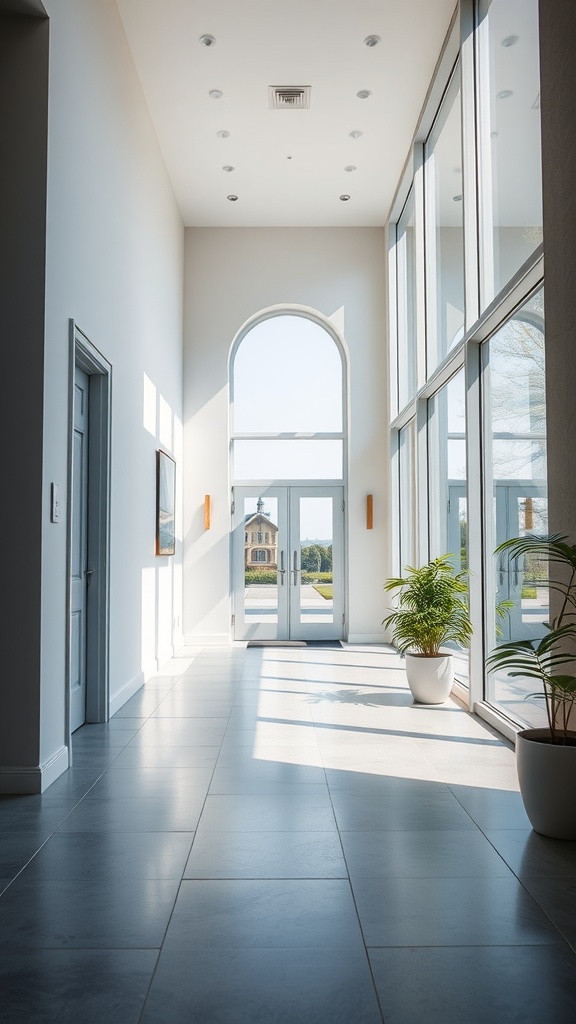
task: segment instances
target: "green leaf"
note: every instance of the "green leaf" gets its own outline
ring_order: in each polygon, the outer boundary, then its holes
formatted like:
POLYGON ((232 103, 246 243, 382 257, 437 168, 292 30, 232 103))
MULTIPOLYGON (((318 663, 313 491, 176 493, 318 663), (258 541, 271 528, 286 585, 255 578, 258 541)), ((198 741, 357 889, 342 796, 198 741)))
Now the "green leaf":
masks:
POLYGON ((468 587, 467 572, 455 572, 448 554, 431 561, 420 568, 406 567, 406 576, 402 578, 390 578, 385 585, 386 591, 398 591, 398 607, 384 619, 383 624, 392 630, 392 642, 403 652, 409 649, 429 655, 437 655, 441 645, 451 642, 464 647, 468 645, 472 633, 467 600, 468 587))

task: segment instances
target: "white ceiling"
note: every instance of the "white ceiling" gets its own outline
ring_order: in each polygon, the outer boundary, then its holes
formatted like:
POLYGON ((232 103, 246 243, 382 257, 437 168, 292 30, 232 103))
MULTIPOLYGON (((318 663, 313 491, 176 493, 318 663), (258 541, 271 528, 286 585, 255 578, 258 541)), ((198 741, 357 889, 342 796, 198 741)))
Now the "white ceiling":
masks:
POLYGON ((384 225, 432 74, 455 7, 453 0, 144 0, 116 0, 185 224, 196 226, 373 226, 384 225), (269 110, 268 86, 310 85, 310 110, 269 110), (216 45, 206 49, 198 41, 205 32, 216 37, 216 45), (363 42, 370 33, 381 36, 381 44, 370 49, 363 42), (355 94, 362 89, 371 89, 371 97, 362 101, 355 94), (222 99, 211 99, 208 92, 221 89, 222 99), (226 140, 216 136, 222 128, 231 134, 226 140), (349 137, 351 130, 363 131, 359 139, 349 137), (340 194, 350 194, 349 202, 339 201, 340 194), (227 201, 228 194, 237 194, 238 202, 227 201), (236 168, 231 173, 221 170, 226 164, 236 168), (345 172, 346 165, 355 165, 356 171, 345 172))

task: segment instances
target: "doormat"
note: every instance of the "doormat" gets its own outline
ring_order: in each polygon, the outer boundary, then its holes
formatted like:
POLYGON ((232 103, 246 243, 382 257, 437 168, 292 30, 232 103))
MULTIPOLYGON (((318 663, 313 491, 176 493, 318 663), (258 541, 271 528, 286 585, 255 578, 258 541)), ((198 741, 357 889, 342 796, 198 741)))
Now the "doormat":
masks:
POLYGON ((283 648, 307 648, 341 649, 342 645, 340 641, 293 641, 271 640, 254 640, 247 643, 247 648, 266 648, 270 647, 283 648))

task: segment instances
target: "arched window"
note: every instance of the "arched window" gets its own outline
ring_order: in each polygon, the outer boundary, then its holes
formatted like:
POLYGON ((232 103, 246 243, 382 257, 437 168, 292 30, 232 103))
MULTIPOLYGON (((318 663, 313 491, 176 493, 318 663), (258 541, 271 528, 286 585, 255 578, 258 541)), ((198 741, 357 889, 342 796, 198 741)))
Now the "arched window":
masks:
POLYGON ((233 473, 235 481, 294 479, 339 481, 343 479, 345 410, 344 365, 343 353, 335 335, 319 322, 303 314, 287 313, 262 318, 241 337, 233 353, 231 372, 233 473))

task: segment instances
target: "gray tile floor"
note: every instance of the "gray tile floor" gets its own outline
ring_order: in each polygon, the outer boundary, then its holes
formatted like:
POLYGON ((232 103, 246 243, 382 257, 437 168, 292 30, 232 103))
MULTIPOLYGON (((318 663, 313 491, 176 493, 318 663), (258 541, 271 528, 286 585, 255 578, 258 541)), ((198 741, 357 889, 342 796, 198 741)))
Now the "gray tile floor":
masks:
POLYGON ((172 663, 132 698, 107 726, 85 726, 74 735, 74 767, 40 797, 0 798, 0 1021, 12 1024, 137 1024, 421 1024, 556 1024, 573 1020, 576 1001, 576 843, 549 841, 531 832, 517 790, 512 748, 454 702, 435 708, 413 706, 397 656, 384 648, 306 649, 247 649, 240 646, 195 650, 172 663))

